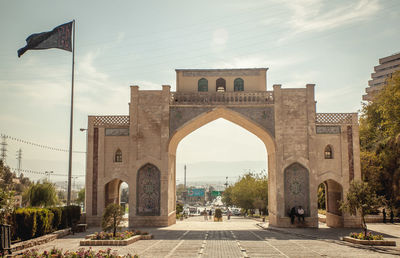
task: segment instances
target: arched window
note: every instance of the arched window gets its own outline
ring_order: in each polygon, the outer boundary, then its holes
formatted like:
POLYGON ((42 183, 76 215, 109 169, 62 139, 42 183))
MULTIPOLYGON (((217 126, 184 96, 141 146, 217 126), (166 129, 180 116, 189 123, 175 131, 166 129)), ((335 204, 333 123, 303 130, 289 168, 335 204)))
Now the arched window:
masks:
POLYGON ((326 160, 327 159, 333 159, 333 154, 332 147, 329 145, 328 144, 325 148, 324 155, 326 160))
POLYGON ((234 80, 234 91, 244 91, 244 80, 240 78, 238 78, 234 80))
POLYGON ((122 162, 122 151, 119 149, 118 149, 115 154, 114 161, 115 162, 122 162))
POLYGON ((200 78, 202 79, 199 79, 198 84, 198 92, 208 92, 208 80, 204 78, 200 78))
POLYGON ((221 78, 220 78, 216 80, 216 91, 219 92, 225 92, 226 90, 226 83, 225 79, 221 78))

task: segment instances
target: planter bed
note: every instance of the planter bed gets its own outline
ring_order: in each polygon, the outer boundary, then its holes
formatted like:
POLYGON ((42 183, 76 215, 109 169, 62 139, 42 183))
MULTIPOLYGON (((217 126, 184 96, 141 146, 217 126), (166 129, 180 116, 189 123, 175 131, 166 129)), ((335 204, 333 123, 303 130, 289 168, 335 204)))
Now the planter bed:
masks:
POLYGON ((347 237, 343 237, 343 240, 352 243, 366 245, 383 246, 396 246, 396 242, 395 241, 385 240, 362 240, 346 236, 347 237))
POLYGON ((49 234, 39 237, 24 241, 16 243, 17 244, 12 244, 11 247, 12 252, 14 252, 29 248, 46 243, 47 243, 54 240, 58 238, 61 238, 71 233, 71 228, 66 228, 68 229, 59 230, 49 234))
POLYGON ((153 238, 154 237, 150 234, 146 235, 136 235, 126 239, 122 240, 94 240, 90 239, 95 235, 93 234, 85 236, 85 240, 81 240, 80 243, 81 246, 125 246, 133 243, 139 240, 148 240, 153 238))

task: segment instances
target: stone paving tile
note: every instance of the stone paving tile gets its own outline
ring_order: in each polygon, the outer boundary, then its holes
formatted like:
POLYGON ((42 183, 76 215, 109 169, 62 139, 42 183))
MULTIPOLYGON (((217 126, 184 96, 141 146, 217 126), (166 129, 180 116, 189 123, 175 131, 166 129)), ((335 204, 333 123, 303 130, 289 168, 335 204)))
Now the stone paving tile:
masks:
POLYGON ((202 256, 200 257, 225 257, 229 258, 238 257, 243 257, 243 255, 238 246, 236 242, 237 241, 221 240, 210 240, 212 241, 207 241, 206 247, 202 256))
MULTIPOLYGON (((202 217, 195 217, 164 228, 145 228, 141 229, 153 234, 156 239, 139 241, 127 246, 120 247, 110 246, 111 250, 117 250, 119 254, 137 254, 141 257, 241 257, 361 257, 400 257, 400 247, 374 247, 360 246, 341 241, 339 237, 347 234, 355 229, 330 229, 323 225, 318 229, 297 228, 293 229, 267 230, 257 227, 258 222, 253 220, 234 217, 230 220, 221 222, 204 221, 202 217), (198 254, 202 250, 202 255, 198 254)), ((61 248, 65 251, 80 249, 79 242, 85 235, 101 230, 97 228, 93 228, 86 232, 55 240, 37 247, 40 251, 49 250, 53 247, 61 248)), ((385 237, 400 241, 400 225, 382 224, 373 224, 368 227, 377 232, 381 232, 387 236, 385 237)), ((92 247, 93 250, 103 250, 109 247, 92 247)))

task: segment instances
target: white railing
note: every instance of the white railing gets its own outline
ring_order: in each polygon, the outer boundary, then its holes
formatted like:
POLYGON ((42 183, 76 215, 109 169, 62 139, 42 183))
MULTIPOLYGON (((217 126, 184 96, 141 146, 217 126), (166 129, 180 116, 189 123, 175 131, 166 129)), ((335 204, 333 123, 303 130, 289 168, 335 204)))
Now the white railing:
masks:
POLYGON ((263 92, 215 92, 211 93, 207 92, 171 92, 170 105, 210 105, 233 104, 241 105, 246 104, 273 104, 273 91, 267 91, 263 92))

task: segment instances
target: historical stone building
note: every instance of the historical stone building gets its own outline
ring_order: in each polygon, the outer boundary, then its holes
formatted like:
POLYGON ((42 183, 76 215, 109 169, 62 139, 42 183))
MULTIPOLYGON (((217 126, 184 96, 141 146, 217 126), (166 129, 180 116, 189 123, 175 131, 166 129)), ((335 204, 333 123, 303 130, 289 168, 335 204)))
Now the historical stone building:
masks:
POLYGON ((306 214, 305 226, 318 227, 317 200, 317 188, 320 183, 325 183, 327 191, 327 222, 328 226, 345 227, 359 225, 360 219, 340 212, 338 203, 348 191, 350 180, 361 178, 360 168, 358 118, 356 113, 316 113, 316 103, 313 84, 309 84, 304 88, 283 88, 279 85, 274 85, 273 90, 268 91, 266 85, 266 68, 258 69, 238 69, 176 70, 176 92, 170 92, 170 86, 163 85, 161 90, 140 90, 138 86, 131 86, 131 95, 129 107, 129 116, 88 116, 88 141, 86 191, 87 220, 89 224, 99 224, 102 213, 107 204, 119 201, 119 189, 122 182, 129 184, 129 222, 136 226, 166 226, 175 223, 176 152, 178 144, 185 136, 204 125, 219 118, 223 118, 243 127, 261 139, 266 147, 268 155, 269 190, 268 203, 270 225, 285 227, 290 227, 289 209, 294 206, 304 206, 306 214))

